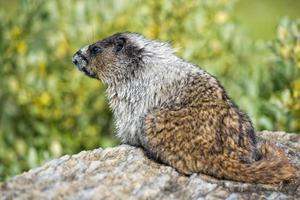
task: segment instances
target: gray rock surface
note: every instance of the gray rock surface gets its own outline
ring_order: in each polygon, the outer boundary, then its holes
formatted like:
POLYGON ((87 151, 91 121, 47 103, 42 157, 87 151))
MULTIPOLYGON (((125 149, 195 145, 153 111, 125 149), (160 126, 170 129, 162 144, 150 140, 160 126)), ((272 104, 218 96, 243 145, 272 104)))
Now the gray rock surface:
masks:
MULTIPOLYGON (((91 151, 83 151, 75 155, 67 155, 51 161, 40 167, 36 168, 17 176, 6 182, 0 185, 0 199, 92 199, 213 199, 225 199, 229 200, 240 199, 300 199, 300 192, 299 179, 295 179, 292 183, 274 186, 268 185, 257 185, 220 180, 205 175, 197 174, 188 177, 180 174, 172 168, 155 162, 147 158, 141 149, 126 145, 122 145, 117 147, 104 149, 99 148, 91 151)), ((257 134, 261 137, 274 141, 286 151, 291 161, 300 169, 300 135, 278 132, 274 133, 265 131, 257 134)))

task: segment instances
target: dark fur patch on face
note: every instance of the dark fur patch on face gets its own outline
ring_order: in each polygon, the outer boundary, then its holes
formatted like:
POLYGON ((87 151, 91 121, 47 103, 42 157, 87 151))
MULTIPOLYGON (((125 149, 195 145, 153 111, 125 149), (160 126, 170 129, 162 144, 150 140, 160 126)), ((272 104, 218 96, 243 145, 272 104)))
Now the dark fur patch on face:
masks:
POLYGON ((137 71, 140 67, 138 66, 145 66, 140 62, 143 62, 144 48, 139 46, 136 42, 136 37, 140 37, 134 33, 126 32, 121 33, 117 33, 111 36, 90 45, 86 48, 81 48, 78 52, 82 53, 79 56, 85 59, 85 66, 81 65, 80 70, 90 77, 99 79, 105 82, 114 82, 118 80, 128 80, 136 77, 137 71))
POLYGON ((112 36, 101 41, 102 44, 104 48, 111 46, 113 46, 114 50, 116 51, 113 51, 117 54, 123 53, 124 54, 130 59, 134 59, 140 56, 141 54, 142 49, 138 48, 135 44, 130 41, 130 40, 126 35, 126 33, 117 33, 112 36))
POLYGON ((134 77, 135 71, 137 66, 140 66, 141 56, 143 49, 139 48, 133 41, 131 41, 129 35, 125 33, 118 33, 109 37, 90 45, 86 51, 84 56, 87 58, 88 64, 86 68, 86 72, 92 72, 90 73, 85 73, 88 75, 95 74, 100 79, 110 81, 114 79, 128 79, 128 77, 134 77))

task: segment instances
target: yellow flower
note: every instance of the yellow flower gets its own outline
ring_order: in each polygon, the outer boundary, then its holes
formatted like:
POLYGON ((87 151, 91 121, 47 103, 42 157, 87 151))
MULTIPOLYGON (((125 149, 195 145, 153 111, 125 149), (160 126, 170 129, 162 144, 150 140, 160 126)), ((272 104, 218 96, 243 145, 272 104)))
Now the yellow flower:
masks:
POLYGON ((287 47, 282 47, 280 50, 280 52, 284 59, 285 58, 289 58, 290 56, 290 49, 287 47))
POLYGON ((25 141, 22 139, 16 139, 15 142, 15 147, 16 153, 19 155, 23 155, 21 156, 25 155, 27 147, 25 141))
POLYGON ((149 28, 146 33, 147 36, 151 38, 157 38, 160 32, 160 29, 159 25, 157 25, 153 23, 149 28))
POLYGON ((50 149, 51 154, 55 157, 59 157, 62 153, 62 147, 59 141, 55 140, 53 140, 52 142, 51 140, 49 151, 50 149))
POLYGON ((294 81, 293 84, 293 98, 295 98, 295 99, 299 97, 300 97, 300 79, 298 79, 294 81))
POLYGON ((296 64, 299 69, 300 69, 300 61, 298 61, 297 64, 296 64))
POLYGON ((46 63, 44 62, 40 62, 38 65, 38 69, 39 73, 41 76, 45 76, 46 74, 46 63))
POLYGON ((49 106, 51 102, 51 97, 48 92, 43 92, 39 98, 38 101, 41 106, 49 106))
POLYGON ((15 78, 10 78, 12 79, 9 79, 8 83, 9 87, 13 93, 14 91, 15 93, 19 91, 20 87, 19 83, 15 78))
POLYGON ((295 111, 300 110, 300 103, 295 103, 293 106, 293 108, 295 111))
POLYGON ((298 55, 300 54, 300 42, 297 42, 297 43, 294 48, 295 49, 293 49, 295 54, 298 55))
POLYGON ((27 52, 27 43, 26 45, 25 41, 22 41, 18 42, 18 43, 16 47, 16 50, 18 54, 23 55, 27 52))
POLYGON ((209 42, 209 47, 211 48, 214 53, 220 53, 222 49, 222 43, 221 45, 220 41, 216 40, 213 40, 209 42))
POLYGON ((293 90, 293 98, 297 98, 299 95, 299 91, 295 90, 294 92, 293 90))
POLYGON ((214 21, 218 24, 224 24, 229 18, 228 14, 227 13, 223 11, 218 11, 220 12, 217 12, 214 18, 214 21))
POLYGON ((284 27, 281 26, 279 27, 277 33, 278 31, 278 36, 279 40, 283 41, 287 39, 288 34, 288 30, 284 27))
POLYGON ((57 57, 61 58, 65 56, 68 52, 69 48, 69 44, 67 40, 66 41, 65 37, 63 37, 60 42, 57 48, 55 53, 57 57))

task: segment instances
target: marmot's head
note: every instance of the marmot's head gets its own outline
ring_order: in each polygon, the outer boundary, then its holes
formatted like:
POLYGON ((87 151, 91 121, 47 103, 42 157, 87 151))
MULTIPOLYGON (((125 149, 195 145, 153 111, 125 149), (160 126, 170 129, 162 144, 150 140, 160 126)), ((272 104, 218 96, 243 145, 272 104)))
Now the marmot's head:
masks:
POLYGON ((131 79, 137 75, 138 71, 142 71, 146 61, 149 60, 153 60, 154 56, 160 59, 169 58, 172 53, 173 56, 173 50, 167 44, 156 41, 149 40, 141 35, 134 33, 125 32, 123 33, 118 33, 81 49, 75 53, 72 60, 79 70, 83 72, 90 77, 99 79, 107 83, 131 79))

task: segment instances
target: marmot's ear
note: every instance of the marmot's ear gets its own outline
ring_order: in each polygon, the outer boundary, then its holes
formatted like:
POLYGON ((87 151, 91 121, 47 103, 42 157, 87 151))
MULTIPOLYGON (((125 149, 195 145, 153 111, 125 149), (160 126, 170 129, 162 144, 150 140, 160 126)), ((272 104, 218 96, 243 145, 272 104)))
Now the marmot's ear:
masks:
POLYGON ((121 49, 122 50, 126 43, 126 39, 122 37, 118 38, 117 37, 115 44, 116 50, 118 53, 121 49))

